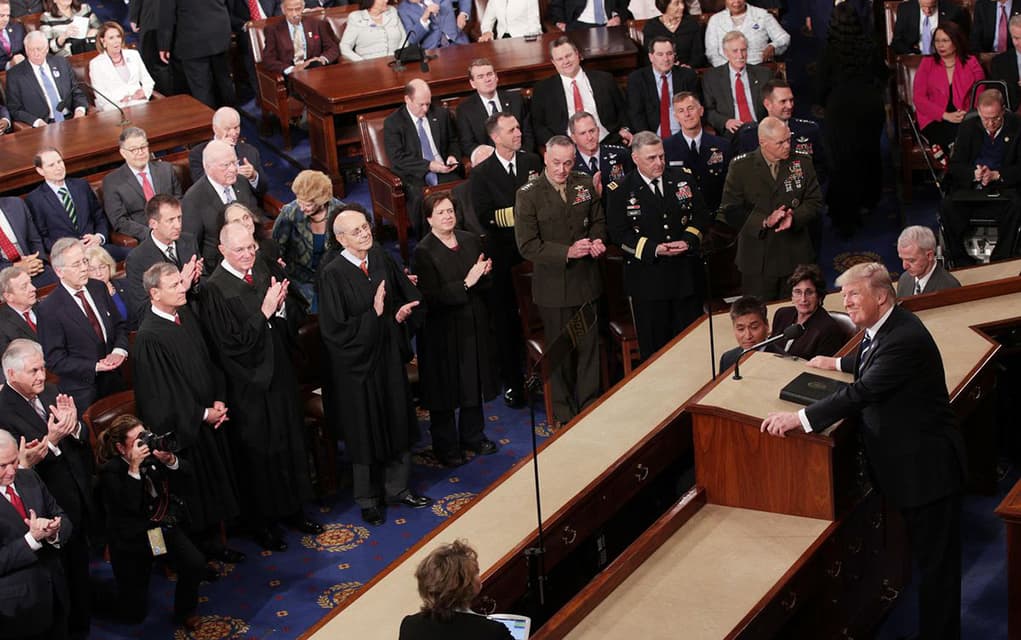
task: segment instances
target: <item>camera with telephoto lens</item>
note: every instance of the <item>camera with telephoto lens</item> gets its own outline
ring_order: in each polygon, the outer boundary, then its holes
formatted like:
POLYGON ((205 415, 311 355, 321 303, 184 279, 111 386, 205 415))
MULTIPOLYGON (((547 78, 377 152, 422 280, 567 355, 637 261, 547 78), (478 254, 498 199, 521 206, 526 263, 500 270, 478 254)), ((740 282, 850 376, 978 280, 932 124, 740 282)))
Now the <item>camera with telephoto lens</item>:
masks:
POLYGON ((138 435, 137 442, 143 444, 148 447, 150 451, 154 451, 177 452, 179 447, 176 435, 172 431, 158 436, 147 430, 138 435))

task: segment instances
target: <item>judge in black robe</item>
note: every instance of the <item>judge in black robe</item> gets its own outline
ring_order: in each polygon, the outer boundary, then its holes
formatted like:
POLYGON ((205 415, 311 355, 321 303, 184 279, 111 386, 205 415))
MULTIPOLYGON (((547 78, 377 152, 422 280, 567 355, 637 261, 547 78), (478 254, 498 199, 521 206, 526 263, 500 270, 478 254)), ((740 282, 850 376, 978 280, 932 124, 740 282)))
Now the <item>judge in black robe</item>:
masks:
POLYGON ((190 465, 195 484, 185 497, 189 507, 190 530, 194 532, 196 541, 210 558, 234 563, 244 558, 243 554, 224 548, 219 535, 219 523, 229 521, 241 514, 227 434, 232 427, 225 403, 225 382, 222 372, 213 362, 204 338, 199 320, 186 305, 187 289, 175 265, 163 262, 149 268, 143 278, 152 305, 144 312, 132 350, 137 411, 140 418, 150 431, 157 434, 174 433, 179 447, 176 453, 190 465))
POLYGON ((456 217, 449 192, 439 192, 425 197, 423 213, 431 230, 416 246, 412 261, 412 269, 419 279, 418 285, 429 308, 417 340, 420 378, 420 395, 423 406, 429 409, 434 454, 445 466, 455 466, 463 462, 461 449, 487 454, 497 453, 497 446, 485 436, 482 402, 497 396, 497 384, 492 369, 486 290, 491 286, 492 261, 483 257, 480 237, 470 232, 455 229, 456 217), (453 414, 459 409, 457 428, 453 414))
POLYGON ((201 307, 205 329, 226 377, 226 404, 230 409, 229 438, 242 501, 242 515, 252 527, 257 542, 266 549, 283 551, 287 547, 275 523, 284 520, 305 533, 320 533, 322 526, 304 517, 301 504, 312 497, 297 384, 289 355, 290 348, 294 345, 300 305, 287 298, 283 279, 277 279, 266 262, 256 259, 256 242, 250 232, 237 222, 223 227, 220 248, 224 259, 210 276, 202 292, 201 307))
POLYGON ((381 498, 416 508, 427 506, 433 501, 409 491, 410 447, 417 438, 417 425, 404 365, 412 358, 408 324, 417 322, 423 310, 415 306, 422 296, 394 260, 380 247, 374 245, 370 227, 364 213, 348 209, 335 218, 333 232, 344 250, 319 273, 319 322, 329 361, 334 392, 332 397, 348 451, 353 463, 353 493, 364 520, 370 524, 383 524, 381 498), (372 479, 373 466, 384 466, 384 497, 372 479), (382 313, 377 313, 374 305, 382 285, 384 293, 382 313))

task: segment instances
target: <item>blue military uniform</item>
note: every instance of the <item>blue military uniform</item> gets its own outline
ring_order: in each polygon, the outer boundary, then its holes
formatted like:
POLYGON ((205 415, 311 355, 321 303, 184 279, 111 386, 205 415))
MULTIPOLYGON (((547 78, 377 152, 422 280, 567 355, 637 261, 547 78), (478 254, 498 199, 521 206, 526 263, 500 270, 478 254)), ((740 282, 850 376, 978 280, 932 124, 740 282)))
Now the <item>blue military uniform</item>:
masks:
POLYGON ((666 160, 669 166, 678 169, 690 169, 694 175, 709 211, 714 212, 719 208, 724 184, 731 158, 729 142, 720 136, 710 135, 703 129, 697 155, 693 153, 688 143, 680 132, 663 141, 666 160))
MULTIPOLYGON (((602 184, 606 184, 611 181, 621 180, 634 169, 630 150, 623 146, 614 144, 600 144, 598 153, 602 184)), ((576 153, 574 169, 592 176, 595 172, 589 163, 585 162, 579 150, 576 153)))

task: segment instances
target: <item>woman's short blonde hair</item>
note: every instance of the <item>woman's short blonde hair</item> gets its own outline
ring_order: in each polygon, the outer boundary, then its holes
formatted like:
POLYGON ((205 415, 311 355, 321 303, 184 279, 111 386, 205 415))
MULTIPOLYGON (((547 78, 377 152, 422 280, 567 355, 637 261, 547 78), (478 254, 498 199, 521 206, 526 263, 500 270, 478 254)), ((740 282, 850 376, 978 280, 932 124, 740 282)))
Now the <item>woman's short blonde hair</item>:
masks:
POLYGON ((109 267, 111 276, 116 272, 116 262, 106 250, 100 246, 92 246, 85 249, 85 257, 91 264, 95 259, 109 267))
POLYGON ((418 582, 418 590, 423 602, 421 610, 429 616, 443 621, 451 619, 456 611, 466 609, 477 594, 476 589, 479 569, 476 551, 464 540, 457 540, 452 543, 443 545, 431 552, 417 567, 415 575, 418 582))
POLYGON ((303 170, 295 177, 291 188, 297 199, 321 206, 330 201, 333 195, 332 190, 332 183, 329 177, 320 171, 310 170, 303 170))
POLYGON ((103 42, 103 37, 105 36, 106 32, 112 29, 119 32, 123 42, 125 36, 125 32, 122 26, 118 23, 114 21, 107 21, 101 25, 96 34, 96 49, 101 53, 105 53, 105 46, 103 42))

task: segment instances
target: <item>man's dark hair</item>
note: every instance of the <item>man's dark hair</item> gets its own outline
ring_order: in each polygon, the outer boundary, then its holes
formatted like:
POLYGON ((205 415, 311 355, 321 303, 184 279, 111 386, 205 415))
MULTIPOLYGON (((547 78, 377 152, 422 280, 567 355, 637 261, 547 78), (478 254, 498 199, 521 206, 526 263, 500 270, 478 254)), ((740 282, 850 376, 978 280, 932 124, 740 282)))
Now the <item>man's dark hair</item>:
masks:
POLYGON ((669 38, 665 36, 655 36, 648 42, 647 47, 647 51, 651 54, 655 49, 655 45, 658 43, 666 43, 670 45, 672 50, 676 50, 676 44, 673 39, 669 38))
POLYGON ((512 112, 502 111, 489 116, 485 122, 485 130, 488 136, 491 137, 498 127, 501 119, 510 118, 517 118, 512 112))
POLYGON ((775 89, 780 88, 792 88, 786 79, 776 77, 769 80, 763 85, 761 92, 762 99, 771 98, 775 89))
POLYGON ((175 196, 168 194, 156 194, 145 204, 145 213, 147 220, 160 220, 161 212, 163 206, 171 206, 180 209, 181 205, 179 200, 175 196))
POLYGON ((42 148, 37 152, 33 158, 33 163, 36 168, 42 168, 42 154, 49 152, 55 152, 63 159, 62 153, 55 147, 49 146, 42 148))
POLYGON ((730 315, 732 322, 742 316, 752 314, 758 315, 764 322, 768 322, 766 305, 757 297, 749 295, 740 297, 731 304, 730 315))

